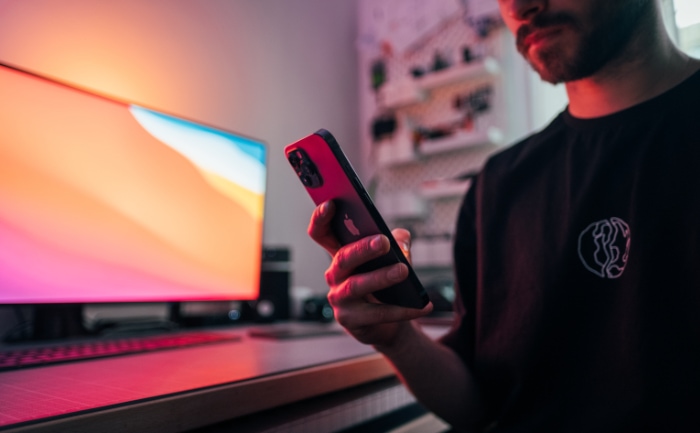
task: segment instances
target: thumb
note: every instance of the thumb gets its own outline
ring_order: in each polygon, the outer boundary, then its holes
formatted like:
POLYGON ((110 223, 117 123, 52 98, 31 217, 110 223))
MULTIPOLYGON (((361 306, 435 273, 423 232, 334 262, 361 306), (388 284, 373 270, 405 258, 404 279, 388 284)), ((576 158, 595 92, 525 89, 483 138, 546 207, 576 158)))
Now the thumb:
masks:
POLYGON ((410 254, 411 239, 411 235, 409 231, 402 228, 392 229, 392 234, 405 256, 410 260, 411 259, 410 254))

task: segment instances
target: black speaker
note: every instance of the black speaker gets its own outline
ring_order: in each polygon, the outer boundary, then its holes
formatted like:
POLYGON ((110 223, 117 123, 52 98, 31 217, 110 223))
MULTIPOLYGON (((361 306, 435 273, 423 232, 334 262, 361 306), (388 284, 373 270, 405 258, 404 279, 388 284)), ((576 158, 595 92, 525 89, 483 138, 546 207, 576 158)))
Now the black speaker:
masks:
POLYGON ((288 248, 264 248, 263 253, 260 286, 260 293, 257 300, 245 303, 242 313, 242 319, 260 322, 270 322, 278 320, 290 320, 290 265, 291 255, 288 248))

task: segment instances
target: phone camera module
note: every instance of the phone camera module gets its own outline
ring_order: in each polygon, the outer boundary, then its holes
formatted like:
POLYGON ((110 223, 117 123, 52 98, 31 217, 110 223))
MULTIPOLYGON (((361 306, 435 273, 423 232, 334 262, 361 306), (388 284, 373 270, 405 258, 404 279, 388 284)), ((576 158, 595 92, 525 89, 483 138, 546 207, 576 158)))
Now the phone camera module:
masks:
POLYGON ((288 153, 288 160, 295 170, 302 183, 307 187, 312 188, 320 187, 323 183, 322 178, 315 165, 308 156, 302 149, 296 149, 288 153))
POLYGON ((301 159, 297 152, 292 152, 288 154, 288 159, 290 163, 295 169, 298 168, 301 161, 301 159))
POLYGON ((301 180, 304 185, 311 188, 315 188, 321 186, 323 182, 321 177, 314 165, 310 161, 306 161, 301 163, 300 168, 297 172, 301 180))
POLYGON ((312 187, 314 181, 312 177, 308 175, 303 175, 303 173, 300 177, 301 180, 304 185, 307 186, 312 187))

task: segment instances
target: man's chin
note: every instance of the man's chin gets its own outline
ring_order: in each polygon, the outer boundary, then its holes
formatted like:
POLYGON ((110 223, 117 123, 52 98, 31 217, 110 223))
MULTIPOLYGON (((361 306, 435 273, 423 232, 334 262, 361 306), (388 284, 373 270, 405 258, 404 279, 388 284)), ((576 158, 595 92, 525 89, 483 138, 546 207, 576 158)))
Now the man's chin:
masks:
POLYGON ((526 47, 519 47, 520 53, 531 66, 538 74, 543 81, 553 84, 557 84, 579 78, 578 74, 580 67, 575 60, 579 55, 577 41, 570 39, 565 40, 561 39, 551 43, 543 43, 530 45, 526 47))
POLYGON ((559 84, 570 80, 568 80, 558 75, 554 74, 549 71, 540 71, 536 70, 542 81, 543 81, 554 85, 559 84))
POLYGON ((543 81, 553 84, 557 84, 582 78, 583 68, 572 60, 574 56, 562 49, 551 49, 547 50, 530 50, 525 58, 530 65, 543 81))
POLYGON ((553 65, 540 62, 529 59, 528 58, 528 62, 535 72, 539 75, 542 80, 551 84, 558 84, 567 80, 562 76, 561 72, 557 71, 558 68, 553 67, 553 65))

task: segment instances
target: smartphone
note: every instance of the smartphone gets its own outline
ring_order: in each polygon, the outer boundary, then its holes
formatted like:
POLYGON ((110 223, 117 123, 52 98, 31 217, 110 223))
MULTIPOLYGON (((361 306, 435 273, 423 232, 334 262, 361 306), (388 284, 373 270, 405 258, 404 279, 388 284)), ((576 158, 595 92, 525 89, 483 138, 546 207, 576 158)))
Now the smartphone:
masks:
POLYGON ((414 308, 423 308, 429 301, 427 293, 401 250, 335 138, 326 130, 322 129, 285 147, 286 157, 312 199, 316 205, 332 199, 336 208, 331 227, 338 240, 345 245, 371 235, 382 234, 388 237, 391 247, 387 254, 364 264, 356 269, 356 273, 364 273, 401 262, 407 265, 409 270, 408 278, 397 284, 373 293, 380 302, 414 308))

